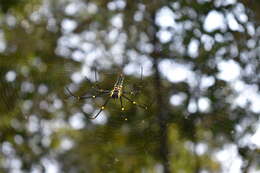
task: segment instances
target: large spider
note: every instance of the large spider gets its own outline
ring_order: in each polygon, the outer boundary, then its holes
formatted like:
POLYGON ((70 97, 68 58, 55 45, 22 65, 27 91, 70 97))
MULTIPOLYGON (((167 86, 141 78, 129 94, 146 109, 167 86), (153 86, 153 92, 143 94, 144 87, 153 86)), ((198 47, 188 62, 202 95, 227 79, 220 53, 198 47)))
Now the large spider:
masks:
MULTIPOLYGON (((68 88, 64 88, 68 91, 69 95, 77 99, 77 100, 90 99, 94 99, 97 97, 99 97, 108 96, 105 101, 103 105, 100 108, 100 109, 96 115, 92 116, 88 116, 90 119, 94 119, 98 117, 100 114, 105 108, 111 98, 114 99, 120 99, 121 111, 124 111, 125 109, 123 106, 123 99, 125 99, 131 103, 143 109, 147 110, 148 108, 147 106, 140 104, 130 98, 129 98, 127 94, 132 94, 136 93, 134 91, 128 92, 124 91, 123 89, 124 75, 121 73, 118 77, 114 85, 114 87, 110 90, 105 90, 101 89, 98 85, 94 85, 97 86, 94 88, 97 94, 88 96, 80 96, 74 95, 68 88)), ((141 79, 142 77, 142 70, 141 72, 141 79)), ((85 114, 87 113, 82 112, 85 114)), ((95 75, 96 77, 96 74, 95 75)))

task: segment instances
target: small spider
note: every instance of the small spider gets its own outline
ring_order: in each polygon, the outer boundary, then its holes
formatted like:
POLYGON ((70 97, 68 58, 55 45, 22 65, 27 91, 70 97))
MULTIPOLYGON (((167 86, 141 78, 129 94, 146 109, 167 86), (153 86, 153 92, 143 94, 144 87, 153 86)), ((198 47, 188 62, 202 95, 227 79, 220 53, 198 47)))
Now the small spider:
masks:
MULTIPOLYGON (((79 96, 75 95, 67 88, 65 88, 71 96, 79 100, 86 99, 93 99, 97 97, 108 96, 105 101, 103 105, 100 108, 100 109, 96 115, 92 116, 87 116, 91 119, 94 119, 98 117, 100 114, 105 108, 111 98, 114 99, 120 99, 121 111, 124 111, 125 109, 123 106, 123 99, 125 99, 131 103, 143 109, 147 110, 148 108, 147 106, 140 104, 133 100, 128 97, 127 94, 134 94, 134 92, 133 91, 129 92, 125 92, 123 89, 123 87, 124 77, 122 73, 118 76, 113 88, 110 90, 104 90, 99 88, 97 84, 95 89, 97 93, 96 95, 86 96, 79 96)), ((142 76, 142 70, 141 72, 141 78, 142 76)), ((96 77, 96 74, 95 75, 96 77)))

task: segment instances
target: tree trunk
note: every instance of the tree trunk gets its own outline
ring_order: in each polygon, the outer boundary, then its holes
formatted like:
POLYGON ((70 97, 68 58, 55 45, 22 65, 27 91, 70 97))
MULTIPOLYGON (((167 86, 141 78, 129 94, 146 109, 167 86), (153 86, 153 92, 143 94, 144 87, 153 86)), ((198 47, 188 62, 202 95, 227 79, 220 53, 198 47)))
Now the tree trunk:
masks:
POLYGON ((155 23, 155 13, 152 17, 153 26, 152 37, 151 43, 153 44, 154 48, 153 52, 151 54, 152 60, 153 58, 154 79, 154 85, 156 101, 156 112, 159 129, 159 134, 160 138, 159 143, 160 141, 159 150, 159 155, 164 169, 164 173, 170 173, 169 155, 168 140, 167 118, 167 116, 166 112, 167 108, 167 107, 164 99, 162 94, 163 92, 163 86, 162 86, 160 74, 159 69, 159 60, 160 50, 157 45, 160 45, 158 40, 156 36, 158 29, 155 23))

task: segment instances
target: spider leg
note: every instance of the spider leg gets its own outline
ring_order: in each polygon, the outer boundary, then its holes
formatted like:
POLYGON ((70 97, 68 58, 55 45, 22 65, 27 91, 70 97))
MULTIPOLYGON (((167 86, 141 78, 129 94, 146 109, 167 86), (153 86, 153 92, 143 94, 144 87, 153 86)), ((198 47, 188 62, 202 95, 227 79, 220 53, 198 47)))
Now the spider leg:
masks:
POLYGON ((141 65, 141 82, 143 79, 143 67, 141 65))
POLYGON ((109 101, 111 97, 108 97, 103 105, 101 106, 99 111, 95 116, 91 117, 92 116, 82 111, 84 115, 85 114, 88 118, 92 119, 96 119, 105 108, 105 107, 109 101))
POLYGON ((135 95, 134 96, 140 93, 142 88, 143 88, 143 68, 141 65, 141 71, 140 78, 141 78, 140 82, 136 83, 132 85, 133 89, 129 92, 124 92, 131 95, 135 95))
POLYGON ((121 98, 120 96, 120 99, 121 111, 124 111, 125 109, 123 106, 122 96, 121 98))
POLYGON ((98 95, 84 96, 80 96, 74 95, 66 86, 65 88, 69 94, 71 96, 77 99, 78 100, 87 99, 99 97, 103 95, 103 94, 107 94, 109 92, 102 91, 104 92, 99 92, 98 95))
POLYGON ((140 104, 133 100, 129 98, 125 95, 123 93, 122 97, 126 99, 133 104, 138 106, 143 109, 147 110, 149 108, 147 106, 140 104))
POLYGON ((94 71, 95 83, 97 83, 97 75, 96 68, 94 68, 94 71))
POLYGON ((133 95, 134 96, 140 91, 133 91, 135 90, 131 91, 125 91, 124 89, 123 94, 133 95))
POLYGON ((95 84, 94 82, 95 87, 99 89, 100 91, 100 87, 97 82, 97 71, 95 67, 94 70, 95 84))
MULTIPOLYGON (((96 79, 95 80, 94 86, 91 86, 92 89, 94 89, 95 92, 109 92, 109 90, 104 90, 100 88, 99 85, 97 83, 96 79)), ((89 83, 92 83, 85 75, 85 78, 89 83)), ((95 77, 96 78, 96 77, 95 77)))

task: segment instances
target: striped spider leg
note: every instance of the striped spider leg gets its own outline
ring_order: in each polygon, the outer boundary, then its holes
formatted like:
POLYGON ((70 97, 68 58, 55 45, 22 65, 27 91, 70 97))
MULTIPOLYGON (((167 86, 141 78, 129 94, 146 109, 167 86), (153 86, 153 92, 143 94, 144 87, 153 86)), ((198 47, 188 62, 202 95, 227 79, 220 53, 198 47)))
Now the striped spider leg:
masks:
POLYGON ((132 91, 125 91, 123 92, 122 97, 124 98, 133 104, 143 109, 147 110, 148 108, 149 107, 143 104, 138 103, 130 98, 128 95, 136 96, 136 95, 140 94, 141 90, 141 89, 143 86, 143 67, 141 67, 141 82, 139 82, 138 86, 136 85, 134 85, 134 87, 132 91))
POLYGON ((89 116, 90 115, 84 112, 83 113, 88 116, 89 117, 88 118, 92 119, 96 119, 99 115, 105 108, 111 98, 112 97, 107 97, 106 101, 105 102, 100 108, 97 114, 93 116, 89 116))
POLYGON ((131 99, 127 96, 124 94, 121 96, 133 104, 143 109, 147 110, 149 108, 147 106, 142 104, 138 103, 135 101, 131 99))
POLYGON ((89 99, 93 98, 93 99, 97 97, 101 97, 105 94, 108 94, 109 92, 110 91, 102 90, 97 90, 97 93, 96 91, 97 94, 95 94, 87 96, 81 96, 73 94, 66 86, 65 88, 67 92, 68 92, 70 96, 76 98, 78 100, 89 99))
MULTIPOLYGON (((85 96, 81 96, 75 95, 67 88, 66 89, 70 95, 71 96, 77 99, 78 100, 93 99, 98 98, 96 97, 101 97, 105 95, 109 95, 110 93, 110 91, 102 90, 103 91, 97 90, 98 91, 96 95, 85 96)), ((105 107, 110 99, 112 97, 108 97, 105 102, 100 108, 99 112, 94 116, 88 114, 83 111, 81 112, 89 118, 91 119, 95 119, 105 108, 105 107)))
MULTIPOLYGON (((93 94, 90 96, 82 96, 74 95, 66 86, 65 88, 67 92, 68 92, 70 96, 76 98, 77 100, 88 99, 92 98, 101 97, 105 94, 107 94, 111 91, 107 90, 105 90, 101 89, 97 83, 96 69, 95 72, 95 81, 94 86, 90 87, 92 88, 93 91, 94 89, 95 94, 93 94)), ((91 83, 91 82, 86 76, 85 79, 87 82, 91 83)))
POLYGON ((140 74, 141 72, 140 77, 140 82, 137 83, 139 84, 134 84, 132 85, 133 89, 131 91, 127 92, 124 93, 129 94, 135 96, 139 94, 140 94, 141 90, 142 87, 143 89, 143 68, 141 65, 141 69, 140 74))

